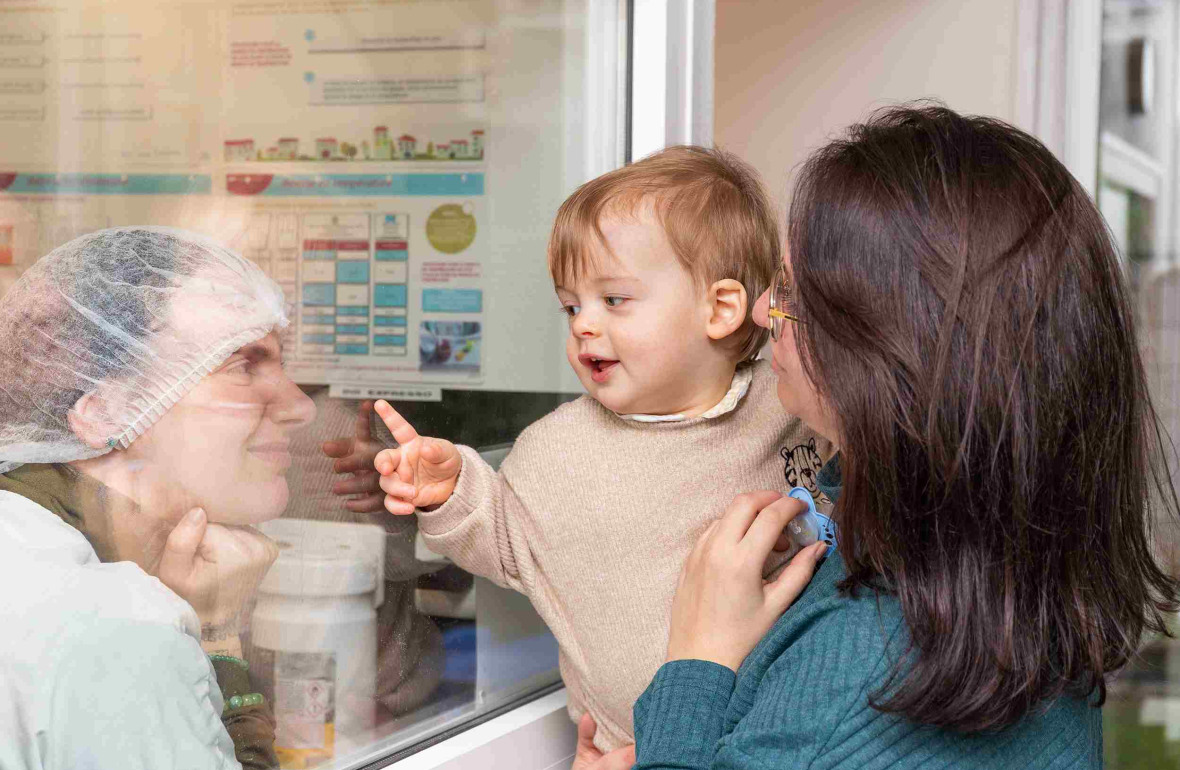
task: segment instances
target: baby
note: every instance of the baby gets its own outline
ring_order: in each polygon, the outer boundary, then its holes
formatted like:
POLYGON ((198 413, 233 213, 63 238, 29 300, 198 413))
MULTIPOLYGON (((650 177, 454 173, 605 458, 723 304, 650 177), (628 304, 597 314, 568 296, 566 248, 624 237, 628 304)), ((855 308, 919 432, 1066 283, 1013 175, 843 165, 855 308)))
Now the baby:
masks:
MULTIPOLYGON (((562 312, 568 317, 567 358, 588 393, 523 430, 497 474, 471 448, 419 435, 384 401, 375 406, 400 446, 382 451, 375 460, 390 513, 419 515, 419 528, 430 548, 471 572, 526 594, 559 641, 561 670, 575 722, 587 710, 600 725, 594 741, 605 752, 633 742, 632 706, 665 659, 668 616, 681 567, 699 536, 739 492, 787 488, 783 474, 805 470, 784 467, 784 458, 800 457, 813 464, 830 456, 832 448, 794 417, 783 415, 768 362, 754 359, 767 337, 751 320, 752 303, 769 284, 782 255, 774 213, 754 172, 735 158, 715 150, 679 146, 587 182, 560 206, 549 244, 549 266, 562 312)), ((767 564, 768 574, 787 560, 787 553, 767 564)))

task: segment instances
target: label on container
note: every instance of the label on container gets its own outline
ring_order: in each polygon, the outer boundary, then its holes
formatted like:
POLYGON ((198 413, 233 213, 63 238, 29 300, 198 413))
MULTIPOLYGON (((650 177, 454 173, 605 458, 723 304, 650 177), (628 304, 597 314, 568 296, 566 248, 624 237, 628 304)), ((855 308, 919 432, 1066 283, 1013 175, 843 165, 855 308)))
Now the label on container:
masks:
POLYGON ((296 652, 255 648, 251 670, 259 687, 272 705, 276 722, 275 745, 278 750, 300 750, 313 749, 332 750, 334 741, 336 660, 333 652, 296 652))

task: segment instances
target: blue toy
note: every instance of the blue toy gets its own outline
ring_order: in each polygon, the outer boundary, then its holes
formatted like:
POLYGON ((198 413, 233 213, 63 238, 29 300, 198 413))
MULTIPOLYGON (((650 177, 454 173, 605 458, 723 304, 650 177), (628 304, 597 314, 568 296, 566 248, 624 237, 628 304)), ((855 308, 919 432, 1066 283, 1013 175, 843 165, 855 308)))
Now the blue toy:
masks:
POLYGON ((808 507, 807 511, 797 516, 788 523, 787 528, 794 542, 801 548, 806 547, 820 540, 827 542, 829 546, 825 554, 827 557, 838 546, 836 524, 827 516, 817 511, 813 497, 807 489, 802 487, 794 487, 788 492, 788 496, 803 501, 808 507))

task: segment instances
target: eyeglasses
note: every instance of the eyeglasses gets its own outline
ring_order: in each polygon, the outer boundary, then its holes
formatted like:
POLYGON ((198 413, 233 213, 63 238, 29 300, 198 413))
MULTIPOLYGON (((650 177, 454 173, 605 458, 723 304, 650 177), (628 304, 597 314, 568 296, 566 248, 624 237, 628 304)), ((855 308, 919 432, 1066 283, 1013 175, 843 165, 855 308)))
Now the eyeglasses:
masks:
POLYGON ((798 317, 786 311, 792 306, 793 292, 792 286, 788 281, 785 269, 781 264, 775 274, 769 297, 769 306, 768 313, 771 323, 771 339, 777 341, 781 337, 785 320, 801 323, 798 317))

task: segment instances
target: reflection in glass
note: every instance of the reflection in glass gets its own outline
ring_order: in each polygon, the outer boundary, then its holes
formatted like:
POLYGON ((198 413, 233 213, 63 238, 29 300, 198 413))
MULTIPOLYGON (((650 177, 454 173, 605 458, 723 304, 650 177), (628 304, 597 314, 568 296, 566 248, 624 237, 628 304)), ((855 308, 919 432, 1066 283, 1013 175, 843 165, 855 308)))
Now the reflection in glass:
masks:
MULTIPOLYGON (((1102 55, 1098 203, 1122 253, 1137 309, 1139 331, 1155 407, 1173 442, 1180 435, 1180 264, 1175 257, 1176 198, 1173 191, 1176 180, 1175 78, 1178 4, 1173 0, 1105 0, 1102 55)), ((1180 768, 1180 644, 1170 639, 1148 639, 1140 657, 1112 683, 1104 712, 1106 766, 1115 770, 1180 768)), ((1157 545, 1170 555, 1173 568, 1180 568, 1177 532, 1161 527, 1157 545)), ((1173 472, 1177 467, 1175 454, 1171 458, 1173 472)))
MULTIPOLYGON (((288 327, 266 335, 265 351, 228 352, 280 372, 297 415, 248 462, 215 440, 259 405, 219 392, 157 424, 160 442, 130 442, 137 453, 159 449, 156 476, 202 490, 210 522, 257 525, 277 549, 275 564, 235 614, 254 684, 278 718, 277 743, 283 766, 355 766, 415 747, 422 739, 558 684, 555 643, 525 599, 466 574, 421 547, 414 518, 353 510, 332 488, 355 477, 334 472, 321 444, 343 436, 359 442, 357 389, 381 390, 423 432, 484 449, 492 461, 529 424, 572 397, 578 388, 560 355, 566 324, 533 301, 552 292, 544 260, 552 212, 576 185, 621 161, 619 124, 601 128, 622 74, 589 66, 620 45, 618 4, 562 0, 420 2, 286 3, 211 0, 202 3, 66 0, 50 15, 32 6, 3 10, 0 46, 0 295, 52 248, 105 227, 152 224, 197 231, 245 256, 283 291, 288 327), (252 462, 285 471, 251 478, 252 462)), ((202 341, 219 338, 232 312, 194 300, 174 309, 182 318, 169 324, 202 341)), ((372 446, 393 444, 388 432, 374 422, 363 430, 372 446)), ((84 265, 58 278, 67 286, 87 273, 84 265)), ((134 559, 116 549, 103 558, 134 559)), ((162 320, 147 313, 147 332, 162 320)))

